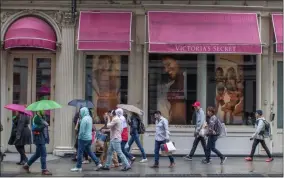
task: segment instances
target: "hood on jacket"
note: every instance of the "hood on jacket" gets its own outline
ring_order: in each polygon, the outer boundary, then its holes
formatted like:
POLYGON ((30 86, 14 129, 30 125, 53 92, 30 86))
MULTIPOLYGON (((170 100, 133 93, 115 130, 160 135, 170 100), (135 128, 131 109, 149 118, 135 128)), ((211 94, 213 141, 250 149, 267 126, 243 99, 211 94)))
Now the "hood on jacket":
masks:
POLYGON ((84 107, 80 109, 80 114, 81 118, 83 118, 87 116, 90 116, 89 109, 86 107, 84 107))
POLYGON ((120 108, 119 108, 115 110, 116 115, 119 117, 123 116, 123 110, 120 108))

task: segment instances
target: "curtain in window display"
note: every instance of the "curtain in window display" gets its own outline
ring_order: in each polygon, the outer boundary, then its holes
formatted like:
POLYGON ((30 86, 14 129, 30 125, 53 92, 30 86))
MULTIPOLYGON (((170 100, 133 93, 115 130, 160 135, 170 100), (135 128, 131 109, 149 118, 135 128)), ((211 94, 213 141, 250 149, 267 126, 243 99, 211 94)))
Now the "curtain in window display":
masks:
POLYGON ((244 109, 244 68, 243 70, 244 62, 244 57, 240 55, 216 55, 215 66, 216 93, 216 97, 215 101, 217 113, 217 115, 224 123, 229 124, 236 124, 238 125, 243 123, 244 109))
POLYGON ((115 55, 101 55, 97 56, 93 56, 87 60, 87 75, 87 79, 86 94, 86 98, 94 103, 95 107, 93 111, 95 121, 99 124, 103 124, 104 122, 103 115, 110 110, 116 108, 116 105, 120 103, 121 93, 120 88, 121 90, 121 56, 115 55))

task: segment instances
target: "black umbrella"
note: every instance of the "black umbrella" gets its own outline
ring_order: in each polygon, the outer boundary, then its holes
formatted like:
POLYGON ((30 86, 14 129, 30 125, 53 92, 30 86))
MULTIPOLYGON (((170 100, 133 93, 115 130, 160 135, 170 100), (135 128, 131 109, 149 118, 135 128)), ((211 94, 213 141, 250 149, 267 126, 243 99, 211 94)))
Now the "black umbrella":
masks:
POLYGON ((68 103, 68 105, 76 107, 81 107, 94 108, 94 104, 90 101, 81 99, 75 99, 71 101, 68 103))

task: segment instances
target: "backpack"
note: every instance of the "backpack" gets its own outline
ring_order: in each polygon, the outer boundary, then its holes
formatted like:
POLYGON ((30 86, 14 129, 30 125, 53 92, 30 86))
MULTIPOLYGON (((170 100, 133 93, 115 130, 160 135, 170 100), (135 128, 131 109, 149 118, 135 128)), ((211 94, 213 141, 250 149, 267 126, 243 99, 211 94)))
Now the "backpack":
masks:
MULTIPOLYGON (((268 122, 264 119, 261 120, 263 121, 265 126, 263 131, 260 132, 259 135, 263 135, 266 139, 267 138, 271 136, 271 127, 269 122, 268 122)), ((258 126, 258 121, 257 124, 258 126)))
POLYGON ((215 131, 217 134, 219 138, 224 137, 228 136, 227 135, 227 130, 224 122, 223 124, 218 117, 217 119, 215 129, 215 131))
POLYGON ((139 119, 138 120, 138 134, 144 134, 146 129, 145 130, 145 126, 143 122, 139 119))

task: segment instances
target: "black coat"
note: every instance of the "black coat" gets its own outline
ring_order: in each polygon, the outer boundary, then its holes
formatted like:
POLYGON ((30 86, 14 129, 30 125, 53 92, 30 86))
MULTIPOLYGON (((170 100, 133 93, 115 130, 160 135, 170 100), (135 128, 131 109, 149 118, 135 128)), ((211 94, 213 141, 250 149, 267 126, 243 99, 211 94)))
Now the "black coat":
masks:
POLYGON ((28 145, 32 143, 31 138, 31 130, 29 129, 30 119, 27 115, 21 114, 20 114, 17 120, 15 120, 12 130, 11 139, 10 137, 9 144, 14 145, 28 145))

